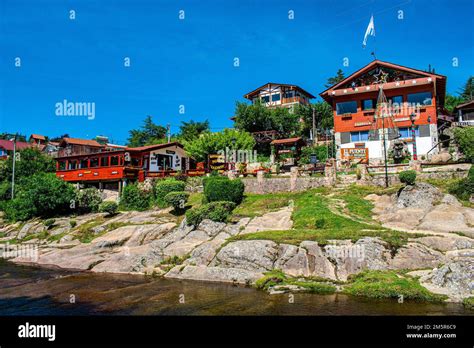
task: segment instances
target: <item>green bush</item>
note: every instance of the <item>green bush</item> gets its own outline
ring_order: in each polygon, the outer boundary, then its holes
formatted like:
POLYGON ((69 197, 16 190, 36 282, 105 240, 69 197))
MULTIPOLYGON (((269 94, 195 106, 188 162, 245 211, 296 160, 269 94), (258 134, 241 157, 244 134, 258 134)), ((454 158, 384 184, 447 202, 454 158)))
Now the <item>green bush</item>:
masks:
POLYGON ((116 214, 118 209, 118 205, 116 202, 112 201, 105 201, 100 204, 99 209, 100 212, 107 213, 109 216, 114 215, 116 214))
POLYGON ((151 202, 152 195, 148 192, 140 190, 136 184, 130 184, 124 187, 120 201, 120 205, 126 210, 136 210, 141 211, 149 209, 151 202))
POLYGON ((15 198, 4 205, 5 213, 5 218, 12 221, 26 220, 35 216, 48 217, 60 215, 71 212, 71 204, 75 198, 75 191, 72 185, 58 178, 52 173, 39 173, 27 178, 23 178, 18 186, 15 198))
POLYGON ((471 196, 474 195, 474 166, 471 166, 467 178, 462 179, 456 182, 448 188, 449 193, 454 195, 461 200, 469 201, 471 196))
POLYGON ((462 128, 459 127, 454 129, 454 136, 455 140, 458 145, 460 150, 464 155, 469 162, 474 163, 474 127, 470 127, 462 128))
POLYGON ((322 218, 320 218, 315 221, 315 227, 318 229, 323 229, 326 225, 326 219, 322 218))
POLYGON ((300 164, 308 164, 310 163, 310 159, 312 154, 315 154, 319 162, 325 162, 327 159, 328 151, 328 147, 324 145, 319 145, 321 146, 317 146, 313 147, 311 146, 303 147, 301 150, 301 154, 300 158, 298 162, 300 164))
POLYGON ((205 204, 198 208, 189 209, 186 213, 186 220, 188 225, 192 225, 197 226, 201 221, 205 219, 209 219, 213 221, 221 222, 225 222, 228 218, 233 209, 237 206, 234 202, 218 201, 205 204))
POLYGON ((184 210, 184 207, 188 200, 190 194, 188 192, 180 191, 169 192, 165 197, 165 200, 167 204, 173 207, 176 211, 180 211, 184 210))
POLYGON ((56 220, 52 218, 50 219, 48 219, 43 222, 43 223, 47 229, 49 229, 55 224, 56 220))
POLYGON ((161 180, 157 182, 154 188, 155 200, 159 207, 164 207, 169 206, 165 199, 165 197, 168 193, 173 192, 184 191, 186 186, 185 182, 173 179, 164 179, 166 180, 161 180))
POLYGON ((98 189, 91 187, 92 188, 87 188, 76 191, 76 207, 81 214, 93 212, 97 212, 102 201, 101 195, 98 189))
POLYGON ((406 170, 408 171, 403 171, 399 173, 399 178, 402 183, 404 183, 408 185, 414 185, 416 179, 416 175, 417 177, 416 171, 412 170, 406 170))
POLYGON ((71 228, 73 228, 77 226, 77 221, 75 220, 70 220, 69 223, 71 228))
POLYGON ((244 186, 243 182, 239 179, 231 180, 225 177, 213 178, 209 177, 204 183, 204 196, 206 202, 225 201, 229 201, 238 204, 242 202, 244 191, 244 186))

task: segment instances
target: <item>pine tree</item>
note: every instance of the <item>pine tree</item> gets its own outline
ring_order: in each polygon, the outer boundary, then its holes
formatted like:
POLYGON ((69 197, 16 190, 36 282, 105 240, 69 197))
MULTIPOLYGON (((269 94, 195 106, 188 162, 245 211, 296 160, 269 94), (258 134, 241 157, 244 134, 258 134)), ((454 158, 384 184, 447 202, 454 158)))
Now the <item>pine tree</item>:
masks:
POLYGON ((337 70, 336 76, 328 78, 327 82, 325 86, 327 88, 331 87, 336 84, 340 82, 345 79, 344 72, 340 69, 337 70))

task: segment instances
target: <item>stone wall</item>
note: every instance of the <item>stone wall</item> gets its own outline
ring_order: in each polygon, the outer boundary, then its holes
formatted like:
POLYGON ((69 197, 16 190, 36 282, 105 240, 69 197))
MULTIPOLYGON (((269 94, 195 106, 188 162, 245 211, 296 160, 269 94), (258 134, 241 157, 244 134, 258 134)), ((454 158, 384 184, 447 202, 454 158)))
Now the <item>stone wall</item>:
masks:
POLYGON ((304 191, 313 188, 329 185, 327 177, 310 177, 308 176, 304 177, 300 176, 293 180, 289 177, 264 178, 260 181, 256 178, 243 178, 242 180, 244 183, 246 193, 256 193, 260 194, 264 193, 293 192, 304 191))

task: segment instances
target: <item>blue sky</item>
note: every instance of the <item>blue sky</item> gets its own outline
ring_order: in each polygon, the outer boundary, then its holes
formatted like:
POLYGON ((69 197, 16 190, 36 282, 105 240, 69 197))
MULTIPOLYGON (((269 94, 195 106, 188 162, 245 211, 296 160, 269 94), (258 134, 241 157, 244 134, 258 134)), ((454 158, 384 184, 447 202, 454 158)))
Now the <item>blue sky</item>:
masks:
POLYGON ((137 128, 149 113, 158 124, 171 124, 173 132, 177 132, 181 121, 208 119, 214 132, 230 126, 236 101, 244 101, 243 95, 268 81, 297 84, 316 95, 323 91, 326 80, 340 68, 348 75, 371 61, 370 52, 376 47, 376 58, 424 70, 431 64, 437 72, 448 76, 448 92, 455 93, 474 71, 473 4, 471 0, 430 1, 426 0, 362 0, 358 1, 334 0, 315 1, 289 0, 256 1, 246 0, 213 1, 203 0, 130 0, 78 1, 42 0, 0 0, 0 132, 37 133, 52 136, 68 133, 75 137, 91 138, 97 135, 107 135, 117 143, 126 143, 129 129, 137 128), (89 120, 85 117, 59 117, 55 115, 55 104, 64 100, 75 102, 94 102, 96 106, 95 119, 89 120), (371 38, 366 49, 362 49, 362 38, 372 13, 375 19, 376 39, 371 38), (124 67, 124 57, 130 57, 131 67, 124 67), (69 19, 70 9, 76 12, 76 20, 69 19), (294 20, 287 19, 289 10, 294 10, 294 20), (21 67, 15 67, 15 57, 21 58, 21 67), (180 9, 184 10, 185 20, 178 19, 180 9), (342 66, 344 57, 349 58, 349 67, 342 66), (459 67, 452 66, 453 58, 458 58, 459 67), (236 56, 240 61, 240 67, 233 67, 236 56), (180 115, 180 105, 184 105, 185 113, 180 115), (398 19, 399 10, 403 10, 403 19, 398 19))

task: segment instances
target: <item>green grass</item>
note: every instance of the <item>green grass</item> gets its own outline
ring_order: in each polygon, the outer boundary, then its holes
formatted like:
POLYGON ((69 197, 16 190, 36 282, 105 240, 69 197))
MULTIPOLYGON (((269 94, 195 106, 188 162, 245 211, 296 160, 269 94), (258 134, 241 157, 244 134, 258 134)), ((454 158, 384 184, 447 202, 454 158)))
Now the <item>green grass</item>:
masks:
POLYGON ((350 295, 361 296, 380 299, 385 298, 400 298, 402 295, 404 300, 410 300, 434 302, 441 302, 448 298, 444 295, 438 295, 432 293, 422 286, 421 286, 416 278, 405 275, 399 274, 394 271, 366 271, 349 277, 348 284, 344 288, 343 292, 350 295))
POLYGON ((472 297, 468 297, 463 300, 463 304, 467 309, 474 310, 474 296, 472 297))
POLYGON ((198 207, 202 205, 202 201, 203 195, 202 193, 191 193, 188 199, 187 205, 189 205, 192 207, 190 208, 198 207))
POLYGON ((233 212, 234 216, 251 217, 260 216, 268 212, 274 211, 289 205, 291 200, 298 196, 298 194, 292 193, 277 193, 273 194, 246 194, 243 201, 233 212))
POLYGON ((326 294, 334 293, 336 290, 335 286, 326 282, 316 281, 311 279, 299 278, 297 279, 286 276, 281 270, 272 270, 272 271, 265 273, 264 277, 257 280, 255 285, 257 288, 267 290, 275 285, 279 285, 283 286, 288 285, 295 285, 300 287, 305 288, 306 291, 311 293, 326 294))

